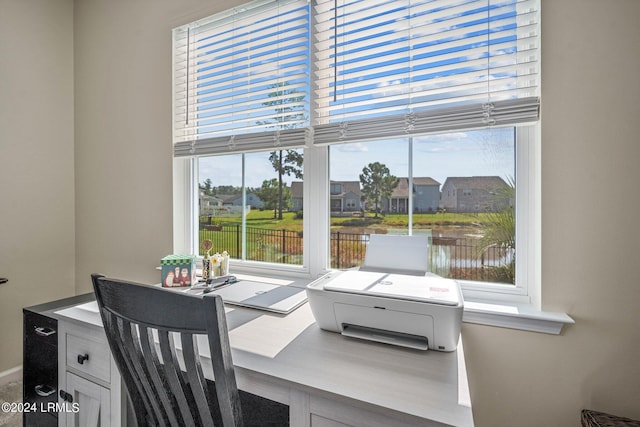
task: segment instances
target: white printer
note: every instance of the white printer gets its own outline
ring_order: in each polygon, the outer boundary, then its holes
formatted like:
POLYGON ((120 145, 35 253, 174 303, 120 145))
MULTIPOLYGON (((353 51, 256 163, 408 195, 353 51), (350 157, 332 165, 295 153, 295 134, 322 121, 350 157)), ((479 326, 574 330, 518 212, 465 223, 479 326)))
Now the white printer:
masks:
POLYGON ((342 335, 424 350, 454 351, 457 347, 461 327, 463 308, 463 300, 460 288, 457 282, 434 275, 419 276, 357 270, 332 271, 309 284, 306 289, 311 309, 319 327, 325 330, 341 333, 342 335))

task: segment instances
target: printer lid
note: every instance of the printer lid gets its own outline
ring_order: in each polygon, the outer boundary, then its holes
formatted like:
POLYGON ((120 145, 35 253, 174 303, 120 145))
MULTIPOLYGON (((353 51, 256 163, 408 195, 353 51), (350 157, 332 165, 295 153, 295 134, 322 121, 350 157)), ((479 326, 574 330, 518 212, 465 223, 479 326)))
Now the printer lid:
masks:
POLYGON ((351 270, 341 272, 324 285, 325 290, 375 296, 445 305, 456 306, 461 303, 457 284, 454 280, 433 276, 416 276, 351 270))

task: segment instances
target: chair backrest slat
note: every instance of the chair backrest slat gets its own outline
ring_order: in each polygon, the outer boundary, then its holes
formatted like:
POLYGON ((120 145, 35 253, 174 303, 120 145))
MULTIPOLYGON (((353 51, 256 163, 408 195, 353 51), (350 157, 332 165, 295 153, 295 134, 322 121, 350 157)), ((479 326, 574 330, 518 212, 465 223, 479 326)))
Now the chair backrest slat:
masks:
POLYGON ((155 416, 157 422, 159 426, 167 426, 167 417, 157 398, 157 394, 152 385, 150 379, 150 374, 146 369, 144 363, 144 355, 139 346, 139 337, 134 325, 128 321, 123 319, 122 322, 122 330, 125 356, 130 362, 130 366, 134 369, 134 374, 142 386, 145 396, 148 396, 149 403, 155 416))
POLYGON ((185 394, 186 385, 182 377, 182 372, 180 368, 176 353, 174 336, 167 331, 158 331, 159 344, 163 361, 162 367, 165 373, 169 387, 173 393, 179 408, 180 413, 185 425, 197 425, 191 410, 191 394, 185 394))
POLYGON ((207 388, 199 357, 194 356, 199 353, 195 337, 183 333, 181 337, 182 348, 182 352, 184 356, 186 375, 188 379, 188 383, 195 403, 195 410, 198 412, 204 426, 211 426, 214 424, 211 412, 212 403, 209 402, 210 398, 209 394, 205 392, 207 388))
POLYGON ((118 318, 110 312, 104 312, 102 317, 105 325, 105 331, 115 360, 118 366, 124 366, 128 369, 119 368, 125 384, 132 384, 127 387, 134 406, 144 406, 145 410, 144 414, 151 418, 149 421, 155 424, 159 424, 155 417, 154 412, 148 397, 145 393, 142 384, 139 380, 131 361, 125 351, 125 347, 123 328, 123 320, 118 318))
POLYGON ((236 383, 223 303, 220 296, 212 294, 198 297, 151 286, 92 275, 94 289, 112 353, 131 398, 139 426, 153 425, 164 426, 184 425, 203 426, 213 426, 215 419, 221 417, 223 426, 243 426, 240 401, 236 383), (203 371, 198 346, 197 335, 207 335, 215 383, 215 396, 211 391, 203 371), (177 349, 177 336, 181 347, 177 349))
POLYGON ((210 334, 210 341, 219 342, 219 346, 210 346, 210 350, 214 374, 216 381, 216 392, 220 407, 222 419, 226 423, 241 416, 240 400, 233 398, 236 388, 235 380, 231 381, 234 377, 229 373, 234 371, 231 355, 231 348, 230 343, 221 336, 222 332, 227 330, 226 317, 222 299, 205 299, 204 304, 207 312, 215 313, 215 315, 207 317, 206 321, 210 334), (220 324, 220 328, 213 327, 220 324))
POLYGON ((140 327, 138 331, 139 332, 141 349, 144 356, 144 362, 148 373, 155 391, 159 398, 161 406, 165 411, 168 423, 171 426, 184 424, 178 420, 176 412, 177 405, 171 395, 167 393, 166 380, 163 376, 163 371, 158 369, 161 364, 156 352, 153 334, 149 334, 149 329, 145 327, 140 327))

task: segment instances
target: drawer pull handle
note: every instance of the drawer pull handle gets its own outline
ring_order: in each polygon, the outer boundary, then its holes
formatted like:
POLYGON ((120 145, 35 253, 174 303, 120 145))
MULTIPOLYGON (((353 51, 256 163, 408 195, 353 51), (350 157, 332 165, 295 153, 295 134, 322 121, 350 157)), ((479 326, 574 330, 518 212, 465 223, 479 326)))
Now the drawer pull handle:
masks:
POLYGON ((36 386, 35 385, 34 389, 37 395, 44 397, 50 396, 52 394, 56 392, 55 388, 45 384, 40 384, 36 386))
POLYGON ((56 333, 57 332, 53 329, 46 327, 35 327, 35 331, 37 335, 47 337, 56 333))
POLYGON ((67 402, 72 403, 73 403, 73 396, 63 390, 60 390, 59 394, 62 399, 67 402))
POLYGON ((78 355, 77 358, 77 362, 82 365, 84 362, 89 360, 89 355, 87 354, 83 354, 85 355, 78 355))

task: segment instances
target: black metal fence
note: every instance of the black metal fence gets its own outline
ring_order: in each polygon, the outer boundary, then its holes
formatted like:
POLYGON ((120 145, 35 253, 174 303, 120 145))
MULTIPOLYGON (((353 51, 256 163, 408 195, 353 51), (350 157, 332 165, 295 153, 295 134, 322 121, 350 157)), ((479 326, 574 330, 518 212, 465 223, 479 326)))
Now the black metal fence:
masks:
POLYGON ((331 233, 330 243, 331 245, 331 267, 337 269, 345 269, 359 266, 363 263, 370 235, 358 233, 345 233, 336 231, 331 233))
MULTIPOLYGON (((246 227, 246 259, 257 261, 294 264, 302 264, 302 247, 303 241, 301 232, 296 231, 256 228, 258 227, 246 227)), ((200 242, 206 239, 211 240, 213 244, 212 253, 227 251, 232 258, 242 258, 242 228, 240 224, 230 225, 201 225, 200 234, 200 242)), ((202 248, 199 255, 204 255, 202 248)))
MULTIPOLYGON (((434 237, 431 241, 429 252, 429 270, 447 278, 513 283, 512 270, 514 255, 513 250, 491 247, 483 251, 479 245, 479 240, 474 238, 434 237)), ((246 227, 246 259, 250 260, 301 265, 303 261, 303 233, 297 231, 266 229, 254 227, 246 227)), ((363 233, 349 233, 333 231, 330 238, 331 256, 331 268, 345 269, 359 266, 363 263, 370 235, 363 233)), ((213 252, 221 252, 225 250, 234 258, 242 258, 242 228, 240 224, 231 225, 201 225, 200 240, 208 239, 213 242, 213 252)))

